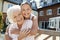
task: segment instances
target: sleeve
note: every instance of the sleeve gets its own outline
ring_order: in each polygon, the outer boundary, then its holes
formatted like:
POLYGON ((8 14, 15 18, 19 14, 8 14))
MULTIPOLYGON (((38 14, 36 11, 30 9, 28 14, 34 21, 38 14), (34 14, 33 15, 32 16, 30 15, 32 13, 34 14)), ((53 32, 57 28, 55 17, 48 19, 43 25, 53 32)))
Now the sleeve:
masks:
POLYGON ((5 35, 7 35, 11 36, 12 24, 9 24, 6 29, 5 35))
POLYGON ((9 29, 10 25, 8 25, 6 29, 5 36, 5 40, 12 40, 12 38, 10 38, 9 33, 9 29))
POLYGON ((8 25, 6 29, 5 35, 9 35, 9 29, 10 25, 8 25))

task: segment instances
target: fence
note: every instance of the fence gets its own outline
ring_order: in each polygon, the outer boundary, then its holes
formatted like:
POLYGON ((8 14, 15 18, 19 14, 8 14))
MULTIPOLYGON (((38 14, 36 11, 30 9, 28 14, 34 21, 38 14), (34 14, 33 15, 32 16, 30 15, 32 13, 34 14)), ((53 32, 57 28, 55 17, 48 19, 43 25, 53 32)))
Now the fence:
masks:
POLYGON ((52 36, 53 36, 53 40, 56 40, 56 38, 58 35, 60 39, 60 32, 56 31, 48 30, 38 30, 38 36, 37 34, 36 38, 40 36, 42 34, 46 34, 50 36, 47 37, 43 39, 46 40, 52 36))

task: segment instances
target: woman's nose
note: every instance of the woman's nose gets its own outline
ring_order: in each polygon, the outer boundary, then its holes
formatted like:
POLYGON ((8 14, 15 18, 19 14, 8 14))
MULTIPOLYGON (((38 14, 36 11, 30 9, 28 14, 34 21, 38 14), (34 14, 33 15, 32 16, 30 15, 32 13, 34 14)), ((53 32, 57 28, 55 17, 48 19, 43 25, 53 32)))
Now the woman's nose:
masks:
POLYGON ((20 17, 18 16, 16 17, 17 21, 20 17))

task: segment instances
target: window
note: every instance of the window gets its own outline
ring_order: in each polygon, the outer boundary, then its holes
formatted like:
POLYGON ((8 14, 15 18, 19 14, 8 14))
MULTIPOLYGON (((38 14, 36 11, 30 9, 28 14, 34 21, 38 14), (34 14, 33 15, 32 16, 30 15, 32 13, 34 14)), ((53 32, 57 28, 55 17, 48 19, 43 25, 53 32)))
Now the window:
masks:
POLYGON ((39 24, 39 28, 42 28, 42 21, 40 21, 39 24))
POLYGON ((47 15, 52 15, 52 9, 48 9, 47 11, 47 15))
POLYGON ((57 1, 60 2, 60 0, 57 1))
POLYGON ((37 6, 35 1, 34 1, 31 3, 32 9, 37 10, 37 6))
POLYGON ((13 5, 12 4, 8 4, 8 8, 12 7, 13 5))
POLYGON ((40 21, 39 24, 39 28, 44 29, 45 29, 45 21, 40 21))
POLYGON ((44 0, 44 6, 47 6, 47 0, 44 0))
POLYGON ((56 3, 58 1, 56 0, 52 0, 52 3, 56 3))
POLYGON ((47 4, 50 5, 52 4, 52 0, 47 0, 47 4))
POLYGON ((44 2, 40 2, 40 6, 44 7, 42 6, 44 6, 44 2))
POLYGON ((40 0, 40 4, 39 2, 40 6, 42 6, 43 8, 44 4, 44 0, 40 0))
POLYGON ((22 0, 7 0, 10 2, 16 3, 17 4, 22 3, 22 0))
POLYGON ((60 15, 60 7, 58 8, 57 9, 57 15, 60 15))
POLYGON ((39 16, 43 16, 44 14, 43 10, 42 12, 41 10, 39 13, 39 16))
POLYGON ((49 21, 40 21, 39 24, 39 28, 44 29, 48 29, 49 21))
POLYGON ((45 0, 44 5, 45 6, 47 6, 47 2, 45 0))
POLYGON ((40 2, 44 2, 44 0, 40 0, 40 2))
POLYGON ((54 28, 54 22, 52 21, 50 21, 49 26, 49 28, 54 28))

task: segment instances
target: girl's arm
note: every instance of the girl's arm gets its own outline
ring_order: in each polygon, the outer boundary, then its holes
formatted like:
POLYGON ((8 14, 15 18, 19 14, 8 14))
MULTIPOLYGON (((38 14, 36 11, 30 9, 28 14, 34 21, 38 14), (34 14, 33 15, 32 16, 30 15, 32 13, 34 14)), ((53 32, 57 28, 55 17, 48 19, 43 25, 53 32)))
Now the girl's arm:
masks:
POLYGON ((21 40, 29 35, 27 34, 30 33, 30 29, 29 31, 27 30, 23 30, 25 31, 20 31, 19 35, 18 40, 21 40))
POLYGON ((36 18, 35 20, 33 17, 33 24, 32 28, 30 32, 31 35, 36 35, 38 30, 38 19, 36 18))

